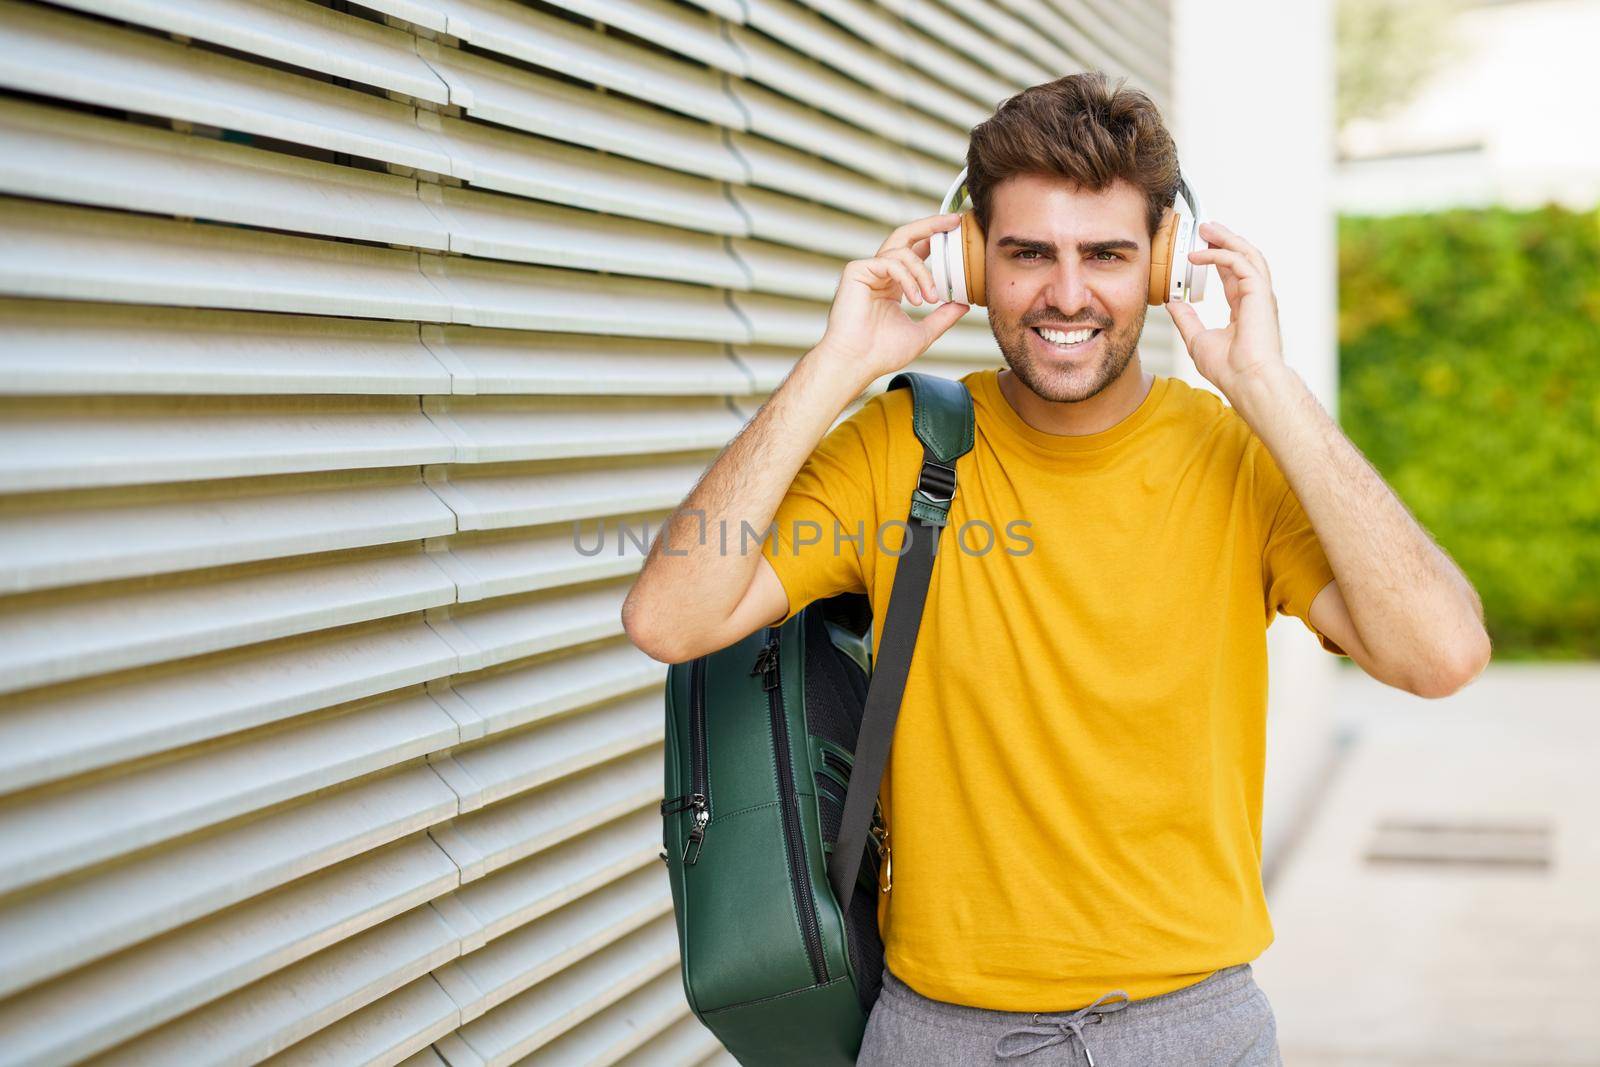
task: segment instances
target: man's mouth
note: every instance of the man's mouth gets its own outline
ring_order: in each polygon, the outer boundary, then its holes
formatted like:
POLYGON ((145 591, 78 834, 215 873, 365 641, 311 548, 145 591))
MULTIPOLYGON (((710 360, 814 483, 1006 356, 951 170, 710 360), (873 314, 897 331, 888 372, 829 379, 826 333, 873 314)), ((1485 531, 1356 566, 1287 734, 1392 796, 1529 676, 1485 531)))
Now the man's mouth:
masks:
POLYGON ((1046 327, 1031 327, 1030 329, 1046 343, 1054 349, 1064 352, 1077 352, 1092 344, 1102 331, 1098 328, 1086 328, 1067 331, 1046 327))

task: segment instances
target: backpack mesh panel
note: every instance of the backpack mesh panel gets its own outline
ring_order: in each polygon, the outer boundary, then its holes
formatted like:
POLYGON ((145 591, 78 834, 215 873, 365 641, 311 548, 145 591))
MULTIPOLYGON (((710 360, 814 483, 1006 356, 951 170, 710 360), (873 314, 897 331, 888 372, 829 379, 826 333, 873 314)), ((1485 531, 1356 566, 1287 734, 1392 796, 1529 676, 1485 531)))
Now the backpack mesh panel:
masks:
MULTIPOLYGON (((805 716, 808 732, 853 753, 860 729, 868 678, 855 661, 832 645, 821 611, 809 611, 806 623, 805 716)), ((845 916, 846 948, 857 983, 857 991, 863 1013, 869 1013, 880 994, 883 964, 883 947, 877 923, 877 891, 857 886, 845 916)), ((814 771, 819 820, 825 841, 836 842, 841 825, 845 798, 842 789, 832 778, 814 771)), ((864 849, 863 869, 871 873, 874 887, 877 883, 878 861, 870 839, 864 849)))
POLYGON ((833 645, 820 612, 807 618, 805 680, 805 714, 808 732, 833 743, 850 752, 854 751, 860 728, 868 680, 858 665, 833 645))

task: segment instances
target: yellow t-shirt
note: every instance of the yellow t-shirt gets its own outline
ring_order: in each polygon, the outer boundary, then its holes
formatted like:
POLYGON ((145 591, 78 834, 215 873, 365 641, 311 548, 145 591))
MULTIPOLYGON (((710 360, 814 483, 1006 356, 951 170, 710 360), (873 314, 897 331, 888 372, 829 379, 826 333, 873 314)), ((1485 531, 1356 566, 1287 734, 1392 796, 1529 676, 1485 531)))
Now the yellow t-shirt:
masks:
MULTIPOLYGON (((1159 375, 1137 410, 1103 433, 1068 437, 1034 429, 1003 399, 993 367, 963 376, 976 404, 975 448, 957 462, 958 489, 937 551, 929 595, 880 796, 892 846, 893 887, 878 902, 888 968, 923 996, 999 1011, 1073 1011, 1115 988, 1138 1000, 1196 983, 1222 967, 1255 959, 1274 939, 1259 874, 1267 680, 1265 629, 1279 611, 1308 622, 1309 603, 1333 575, 1319 541, 1272 456, 1240 416, 1210 393, 1159 375)), ((789 617, 815 599, 853 589, 871 596, 877 650, 909 509, 923 454, 912 425, 909 388, 872 397, 826 435, 785 494, 764 550, 788 595, 789 617)))

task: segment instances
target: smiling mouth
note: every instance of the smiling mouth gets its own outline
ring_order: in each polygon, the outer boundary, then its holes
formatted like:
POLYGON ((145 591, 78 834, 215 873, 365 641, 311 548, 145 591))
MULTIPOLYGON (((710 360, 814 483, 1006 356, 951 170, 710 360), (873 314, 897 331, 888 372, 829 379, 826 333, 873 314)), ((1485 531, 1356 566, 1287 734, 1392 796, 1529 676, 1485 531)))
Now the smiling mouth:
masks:
POLYGON ((1036 335, 1044 344, 1053 350, 1064 353, 1075 353, 1090 347, 1103 332, 1101 328, 1094 328, 1085 335, 1086 331, 1081 330, 1071 331, 1062 331, 1040 327, 1029 327, 1030 331, 1036 335))

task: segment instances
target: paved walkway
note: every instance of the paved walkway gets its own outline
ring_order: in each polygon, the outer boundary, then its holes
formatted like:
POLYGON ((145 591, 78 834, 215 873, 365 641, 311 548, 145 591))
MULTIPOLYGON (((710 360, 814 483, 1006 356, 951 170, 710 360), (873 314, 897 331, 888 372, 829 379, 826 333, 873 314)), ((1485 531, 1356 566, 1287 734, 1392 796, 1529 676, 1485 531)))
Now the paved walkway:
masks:
POLYGON ((1287 1067, 1512 1065, 1600 1065, 1600 666, 1544 666, 1494 665, 1464 691, 1442 701, 1423 700, 1373 682, 1358 671, 1341 671, 1337 706, 1353 732, 1327 796, 1284 864, 1268 895, 1278 939, 1254 966, 1274 1005, 1287 1067))

